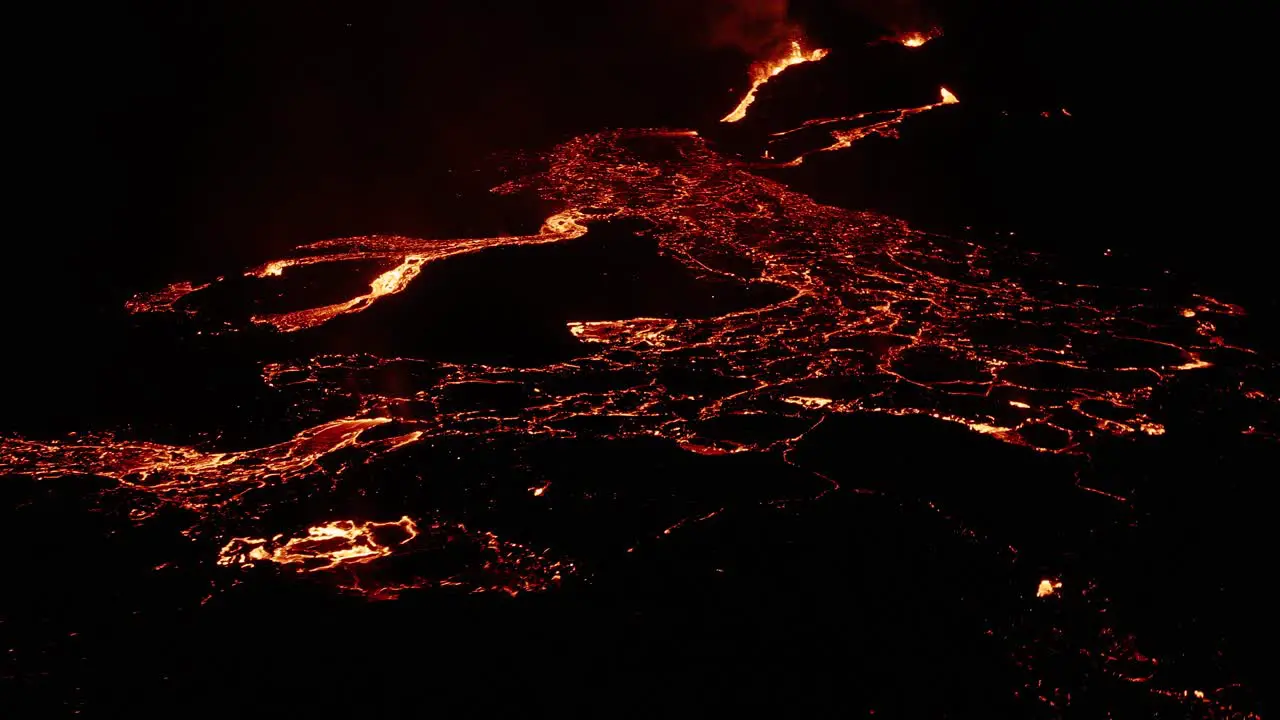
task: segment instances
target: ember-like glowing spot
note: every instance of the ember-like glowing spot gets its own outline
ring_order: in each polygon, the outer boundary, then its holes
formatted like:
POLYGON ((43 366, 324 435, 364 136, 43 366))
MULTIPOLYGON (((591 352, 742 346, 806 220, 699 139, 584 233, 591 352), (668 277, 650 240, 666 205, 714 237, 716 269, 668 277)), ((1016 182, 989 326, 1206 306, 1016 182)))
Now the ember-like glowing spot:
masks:
POLYGON ((819 409, 828 405, 833 401, 830 398, 816 397, 791 396, 783 399, 784 401, 790 403, 798 405, 807 409, 819 409))
POLYGON ((940 88, 941 104, 957 104, 959 101, 957 97, 950 91, 946 87, 940 88))
POLYGON ((791 41, 788 54, 780 58, 754 65, 751 70, 752 85, 738 105, 720 121, 725 122, 736 122, 742 120, 746 115, 748 107, 754 102, 758 89, 771 79, 793 65, 821 60, 829 51, 825 49, 816 49, 805 53, 798 41, 791 41))
POLYGON ((884 42, 894 42, 908 48, 918 48, 924 45, 931 40, 941 36, 943 34, 940 28, 935 27, 925 31, 911 31, 881 39, 884 42))
POLYGON ((873 45, 885 43, 891 43, 914 49, 922 46, 943 34, 942 30, 936 26, 927 30, 919 31, 908 31, 893 35, 884 36, 871 43, 873 45))
POLYGON ((1141 422, 1139 425, 1139 429, 1143 432, 1149 435, 1157 436, 1165 434, 1166 430, 1164 426, 1158 423, 1150 422, 1141 422))
POLYGON ((1042 579, 1039 584, 1037 591, 1037 597, 1042 598, 1054 595, 1062 586, 1062 582, 1049 579, 1042 579))

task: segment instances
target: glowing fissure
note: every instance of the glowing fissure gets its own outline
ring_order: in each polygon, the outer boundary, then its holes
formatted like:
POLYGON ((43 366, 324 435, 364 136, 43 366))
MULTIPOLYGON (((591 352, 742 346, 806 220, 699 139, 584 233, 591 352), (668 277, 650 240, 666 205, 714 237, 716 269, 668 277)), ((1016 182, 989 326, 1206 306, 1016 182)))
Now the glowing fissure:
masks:
MULTIPOLYGON (((860 122, 879 116, 886 116, 882 119, 847 129, 832 128, 827 132, 832 140, 830 144, 802 151, 789 161, 774 163, 778 166, 784 167, 800 165, 806 157, 815 153, 837 151, 849 148, 857 141, 873 135, 889 138, 897 137, 897 126, 911 116, 945 106, 959 104, 958 98, 946 88, 941 87, 939 101, 923 106, 885 111, 872 111, 849 116, 808 120, 799 127, 773 133, 770 147, 781 139, 787 138, 803 131, 860 122)), ((764 156, 768 159, 774 159, 773 151, 766 149, 764 156)))
POLYGON ((788 53, 778 59, 754 65, 751 70, 751 86, 737 106, 720 121, 723 122, 737 122, 745 118, 748 109, 755 100, 759 88, 789 67, 806 62, 815 62, 825 57, 829 51, 825 49, 815 49, 806 53, 798 41, 792 41, 788 47, 788 53))

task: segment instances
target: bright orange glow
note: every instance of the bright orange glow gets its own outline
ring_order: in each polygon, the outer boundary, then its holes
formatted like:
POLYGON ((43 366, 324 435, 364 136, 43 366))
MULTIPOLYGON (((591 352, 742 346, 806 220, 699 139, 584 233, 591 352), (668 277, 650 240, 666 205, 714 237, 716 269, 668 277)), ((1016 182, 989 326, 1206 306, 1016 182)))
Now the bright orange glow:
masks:
POLYGON ((829 405, 832 401, 830 398, 816 397, 792 396, 783 398, 784 402, 795 404, 807 409, 819 409, 829 405))
POLYGON ((751 87, 735 109, 722 118, 721 122, 736 122, 742 120, 746 115, 748 107, 754 102, 758 89, 771 79, 790 67, 801 63, 819 61, 827 55, 828 49, 816 49, 806 53, 798 41, 791 41, 788 54, 780 58, 757 64, 751 70, 751 87))
POLYGON ((1037 591, 1037 597, 1040 598, 1051 596, 1055 594, 1062 586, 1062 582, 1049 579, 1042 579, 1039 584, 1037 591))
POLYGON ((940 28, 935 27, 925 31, 910 31, 895 35, 887 36, 882 38, 877 42, 886 43, 896 43, 908 48, 918 48, 943 34, 940 28))
POLYGON ((283 565, 300 565, 300 570, 311 572, 330 570, 342 565, 366 563, 391 554, 393 548, 378 541, 377 534, 393 529, 397 535, 404 536, 394 544, 402 545, 418 537, 418 529, 413 520, 406 516, 395 522, 368 522, 360 524, 348 520, 331 522, 309 528, 306 535, 279 543, 263 538, 232 538, 221 550, 217 561, 218 565, 232 565, 247 566, 259 561, 266 561, 283 565))
POLYGON ((955 104, 959 102, 956 96, 946 88, 942 87, 940 90, 941 100, 941 104, 955 104))

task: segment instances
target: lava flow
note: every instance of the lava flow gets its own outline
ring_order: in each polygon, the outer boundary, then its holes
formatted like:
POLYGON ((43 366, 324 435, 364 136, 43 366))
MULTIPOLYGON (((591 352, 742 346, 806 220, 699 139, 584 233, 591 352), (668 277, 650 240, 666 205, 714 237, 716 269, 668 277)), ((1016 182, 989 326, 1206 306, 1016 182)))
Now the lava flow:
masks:
MULTIPOLYGON (((286 333, 317 326, 341 315, 363 312, 380 298, 400 292, 416 277, 425 265, 452 257, 478 252, 490 247, 547 243, 577 238, 587 232, 578 213, 570 211, 549 217, 538 234, 526 236, 468 239, 449 241, 429 241, 398 237, 359 237, 322 241, 298 247, 298 257, 273 261, 244 273, 246 277, 262 278, 281 277, 287 268, 345 260, 377 260, 394 259, 395 265, 371 280, 369 292, 339 303, 299 311, 252 317, 253 322, 272 326, 286 333)), ((141 293, 130 300, 126 307, 136 313, 171 311, 184 297, 209 287, 182 281, 152 293, 141 293)))
POLYGON ((539 592, 558 584, 564 576, 574 572, 573 563, 550 560, 515 543, 504 542, 491 533, 472 533, 462 524, 435 522, 423 527, 406 515, 396 521, 378 522, 333 521, 308 528, 305 535, 286 539, 281 533, 272 538, 232 537, 218 554, 217 565, 247 568, 259 563, 270 563, 304 572, 332 571, 342 568, 352 579, 341 587, 376 600, 394 599, 406 591, 448 587, 469 592, 501 592, 513 596, 523 592, 539 592), (454 568, 436 566, 433 578, 418 574, 392 581, 355 568, 395 554, 429 553, 438 556, 447 550, 455 555, 454 568))
POLYGON ((751 86, 738 105, 720 121, 723 122, 738 122, 744 118, 750 105, 755 101, 757 92, 761 86, 791 66, 807 62, 813 62, 823 59, 829 52, 825 49, 815 49, 806 53, 798 41, 791 41, 788 53, 780 58, 754 65, 751 70, 751 86))
MULTIPOLYGON (((773 133, 769 144, 770 148, 779 141, 801 132, 819 128, 827 129, 832 142, 828 145, 815 147, 799 151, 791 160, 777 164, 782 167, 795 166, 801 164, 806 156, 814 153, 836 151, 849 148, 857 141, 873 135, 889 138, 897 137, 897 126, 908 117, 944 106, 958 104, 959 100, 949 89, 941 87, 939 102, 911 108, 905 108, 888 111, 871 111, 843 117, 808 120, 799 127, 773 133), (841 129, 839 125, 863 123, 850 128, 841 129)), ((777 151, 768 148, 765 152, 766 158, 775 159, 777 151)))
POLYGON ((392 554, 391 547, 380 543, 377 535, 394 528, 403 537, 394 544, 404 545, 419 535, 417 525, 407 515, 394 522, 368 522, 357 524, 352 521, 336 521, 309 528, 306 535, 279 543, 280 534, 270 540, 263 538, 232 538, 219 553, 217 564, 247 566, 262 560, 283 565, 301 565, 301 569, 311 572, 334 569, 341 565, 366 563, 392 554))
MULTIPOLYGON (((1275 366, 1234 338, 1242 308, 1198 294, 1167 295, 1139 285, 1105 287, 1073 277, 1034 253, 925 233, 893 217, 825 205, 719 152, 692 130, 640 129, 597 132, 573 138, 546 153, 542 170, 494 188, 500 194, 523 193, 560 208, 535 235, 442 239, 372 236, 321 241, 247 271, 252 292, 306 298, 292 267, 372 263, 367 291, 347 300, 271 314, 241 311, 253 303, 195 303, 246 291, 242 281, 181 282, 127 303, 133 313, 167 313, 175 323, 201 322, 223 328, 221 342, 301 335, 315 344, 288 344, 258 366, 268 394, 296 412, 293 436, 246 449, 156 443, 97 433, 60 441, 0 437, 0 472, 44 480, 82 474, 108 480, 148 514, 181 512, 225 572, 263 563, 339 580, 339 587, 373 598, 391 598, 404 589, 454 586, 511 593, 552 589, 578 565, 457 521, 435 505, 388 522, 334 521, 328 511, 339 503, 400 492, 434 504, 452 488, 464 508, 560 502, 587 480, 519 476, 505 484, 490 470, 452 470, 467 457, 498 456, 505 468, 523 467, 524 456, 554 442, 644 443, 699 460, 746 453, 810 475, 788 487, 767 487, 738 504, 769 505, 827 494, 839 485, 793 459, 798 445, 828 418, 841 415, 909 416, 965 429, 981 442, 1086 459, 1103 443, 1166 442, 1165 432, 1195 425, 1167 399, 1193 384, 1201 405, 1230 403, 1239 415, 1220 424, 1224 432, 1273 437, 1275 400, 1261 378, 1275 366), (523 246, 574 242, 614 219, 640 224, 661 253, 694 278, 768 290, 771 300, 728 312, 569 320, 560 339, 577 343, 568 359, 521 365, 325 351, 326 331, 347 321, 377 323, 383 298, 405 292, 431 263, 523 246), (392 488, 385 468, 410 478, 392 488)), ((767 147, 793 143, 791 166, 813 152, 841 150, 870 135, 891 136, 906 118, 958 102, 944 87, 938 103, 813 121, 766 138, 767 147)), ((644 514, 615 542, 618 554, 640 542, 660 542, 732 512, 733 502, 711 497, 644 514)), ((790 55, 755 69, 752 88, 724 122, 741 120, 760 86, 788 67, 825 56, 792 43, 790 55)), ((1056 579, 1041 581, 1040 609, 1058 606, 1068 587, 1056 579)), ((612 486, 604 493, 577 493, 593 513, 625 490, 612 486)))

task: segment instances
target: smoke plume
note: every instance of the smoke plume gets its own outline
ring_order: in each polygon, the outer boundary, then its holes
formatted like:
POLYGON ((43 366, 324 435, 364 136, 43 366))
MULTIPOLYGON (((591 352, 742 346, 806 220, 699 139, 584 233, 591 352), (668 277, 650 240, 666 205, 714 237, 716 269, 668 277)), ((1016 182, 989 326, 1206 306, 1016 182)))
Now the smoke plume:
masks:
POLYGON ((787 42, 795 35, 798 29, 790 20, 788 14, 788 0, 709 0, 705 5, 711 45, 718 47, 735 47, 750 55, 757 56, 766 54, 777 46, 787 42))
POLYGON ((894 33, 925 30, 937 24, 931 14, 924 6, 920 0, 835 0, 835 5, 843 13, 876 25, 894 33))

